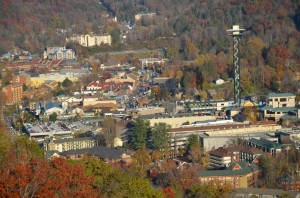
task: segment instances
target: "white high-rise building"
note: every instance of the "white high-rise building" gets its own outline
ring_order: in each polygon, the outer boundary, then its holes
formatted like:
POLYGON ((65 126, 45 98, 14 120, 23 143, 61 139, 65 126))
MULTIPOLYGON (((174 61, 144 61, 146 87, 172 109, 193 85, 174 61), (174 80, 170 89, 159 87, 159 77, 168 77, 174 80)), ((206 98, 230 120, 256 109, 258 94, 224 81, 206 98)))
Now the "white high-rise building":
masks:
POLYGON ((96 35, 92 34, 92 35, 87 34, 85 35, 74 35, 68 39, 67 38, 67 42, 69 41, 73 41, 78 43, 83 46, 90 47, 95 46, 99 46, 105 44, 111 45, 112 41, 111 35, 96 35))

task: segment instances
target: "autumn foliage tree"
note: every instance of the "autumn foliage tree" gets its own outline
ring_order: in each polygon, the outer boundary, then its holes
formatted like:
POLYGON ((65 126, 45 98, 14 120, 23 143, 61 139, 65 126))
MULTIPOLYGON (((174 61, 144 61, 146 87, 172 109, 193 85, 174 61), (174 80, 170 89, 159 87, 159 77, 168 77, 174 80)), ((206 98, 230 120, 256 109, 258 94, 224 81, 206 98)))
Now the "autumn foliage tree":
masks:
POLYGON ((10 156, 6 158, 6 162, 0 170, 0 196, 3 197, 82 197, 86 196, 91 197, 99 197, 93 189, 91 185, 95 178, 86 176, 83 167, 79 164, 72 164, 63 159, 57 158, 50 162, 42 158, 41 159, 33 158, 28 161, 27 155, 21 155, 17 156, 16 153, 11 152, 10 156))

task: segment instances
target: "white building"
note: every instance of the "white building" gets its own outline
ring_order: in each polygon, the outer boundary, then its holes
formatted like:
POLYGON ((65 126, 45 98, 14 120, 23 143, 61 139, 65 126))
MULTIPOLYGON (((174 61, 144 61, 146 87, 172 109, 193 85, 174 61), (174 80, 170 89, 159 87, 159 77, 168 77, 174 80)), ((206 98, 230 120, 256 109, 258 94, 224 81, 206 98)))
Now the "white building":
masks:
POLYGON ((73 41, 78 43, 83 46, 87 47, 98 46, 105 44, 111 45, 112 43, 112 39, 111 35, 96 35, 92 34, 92 35, 87 34, 85 35, 74 35, 68 39, 67 38, 67 42, 69 41, 73 41))
POLYGON ((69 98, 65 100, 65 102, 70 103, 79 103, 83 101, 84 100, 80 97, 72 97, 74 96, 70 97, 69 98))
POLYGON ((53 115, 51 114, 56 113, 57 115, 61 115, 65 113, 62 107, 60 107, 57 103, 51 102, 49 102, 45 104, 45 112, 44 114, 48 116, 53 115))
POLYGON ((220 85, 225 83, 226 82, 222 79, 217 79, 216 81, 216 85, 220 85))

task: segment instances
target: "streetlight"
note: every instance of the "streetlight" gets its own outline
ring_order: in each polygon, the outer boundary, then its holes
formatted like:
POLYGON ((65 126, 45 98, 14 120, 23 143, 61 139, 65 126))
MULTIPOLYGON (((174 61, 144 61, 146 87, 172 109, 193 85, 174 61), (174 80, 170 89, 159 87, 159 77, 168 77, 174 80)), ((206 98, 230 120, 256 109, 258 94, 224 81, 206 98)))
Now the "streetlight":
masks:
POLYGON ((246 29, 241 29, 240 30, 239 25, 233 25, 233 28, 227 30, 228 35, 232 36, 233 38, 233 51, 234 69, 234 102, 239 108, 241 104, 241 100, 240 81, 240 60, 239 43, 240 37, 244 34, 245 30, 246 29))

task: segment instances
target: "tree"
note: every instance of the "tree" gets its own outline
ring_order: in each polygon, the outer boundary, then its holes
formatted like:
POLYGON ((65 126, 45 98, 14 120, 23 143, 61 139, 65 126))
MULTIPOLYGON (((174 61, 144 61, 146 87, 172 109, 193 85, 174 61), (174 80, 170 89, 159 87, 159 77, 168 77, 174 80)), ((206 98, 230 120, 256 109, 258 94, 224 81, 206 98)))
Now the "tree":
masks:
POLYGON ((34 118, 34 117, 31 113, 25 111, 23 114, 23 122, 26 122, 24 123, 29 122, 34 118))
POLYGON ((131 167, 139 176, 145 176, 147 168, 148 167, 150 162, 151 162, 151 157, 149 153, 146 149, 142 149, 135 152, 133 156, 133 161, 131 167))
POLYGON ((116 119, 114 118, 109 117, 105 117, 103 121, 103 129, 102 129, 105 139, 107 145, 111 147, 113 146, 114 140, 116 137, 116 132, 117 134, 116 127, 116 119))
POLYGON ((151 160, 154 162, 162 158, 163 156, 162 152, 157 150, 156 150, 152 152, 151 155, 151 160))
POLYGON ((200 198, 216 198, 229 197, 230 193, 233 191, 232 187, 231 187, 227 185, 223 185, 218 181, 212 181, 207 185, 194 185, 188 192, 188 197, 193 198, 195 197, 200 198))
POLYGON ((27 160, 33 159, 40 158, 44 157, 43 151, 38 144, 38 143, 33 140, 30 140, 26 135, 22 135, 14 142, 13 147, 15 153, 17 157, 20 156, 24 156, 28 159, 27 160))
POLYGON ((168 133, 170 128, 166 123, 155 123, 153 128, 151 129, 150 140, 151 138, 151 143, 152 147, 156 150, 162 151, 166 150, 169 146, 170 137, 168 133))
POLYGON ((120 29, 118 28, 114 28, 111 33, 112 39, 112 43, 114 44, 118 44, 120 41, 120 29))
POLYGON ((68 78, 67 78, 62 82, 62 86, 66 89, 70 89, 73 85, 73 82, 68 78))
POLYGON ((0 170, 0 196, 3 197, 81 197, 85 196, 90 197, 99 197, 91 185, 94 181, 94 178, 86 176, 83 168, 80 163, 72 164, 63 159, 55 158, 50 162, 43 158, 38 159, 34 158, 28 159, 26 155, 18 155, 12 150, 8 158, 6 159, 5 168, 0 170))
POLYGON ((2 122, 0 122, 0 153, 0 170, 1 168, 1 167, 4 162, 4 161, 8 154, 8 152, 12 145, 11 139, 9 134, 6 128, 4 123, 2 122))
POLYGON ((121 170, 116 169, 105 163, 96 159, 89 157, 85 157, 82 162, 85 169, 87 175, 95 177, 96 180, 92 183, 93 188, 97 190, 98 194, 102 197, 125 197, 129 198, 134 197, 156 197, 158 198, 163 197, 161 192, 157 191, 153 188, 148 180, 140 178, 131 177, 124 172, 119 171, 121 170))
POLYGON ((208 94, 206 90, 199 90, 198 92, 201 99, 203 101, 207 100, 208 96, 208 94))
POLYGON ((163 193, 165 198, 175 198, 176 196, 174 189, 170 186, 167 187, 163 189, 163 193))
POLYGON ((257 109, 253 107, 245 107, 243 111, 246 116, 247 116, 247 120, 252 121, 250 122, 257 121, 258 117, 257 113, 257 109))
POLYGON ((191 147, 200 145, 200 142, 199 137, 195 134, 191 134, 190 136, 189 134, 186 145, 187 151, 189 151, 191 147))
POLYGON ((53 122, 57 121, 58 116, 56 112, 55 112, 50 115, 49 116, 49 120, 53 122))
POLYGON ((131 144, 136 150, 145 148, 147 143, 147 136, 150 130, 150 122, 146 120, 143 120, 138 118, 134 120, 133 126, 130 131, 130 142, 131 144))
POLYGON ((198 163, 200 164, 202 156, 203 156, 203 153, 200 147, 200 145, 194 145, 190 147, 188 154, 188 159, 192 161, 192 163, 198 163))

